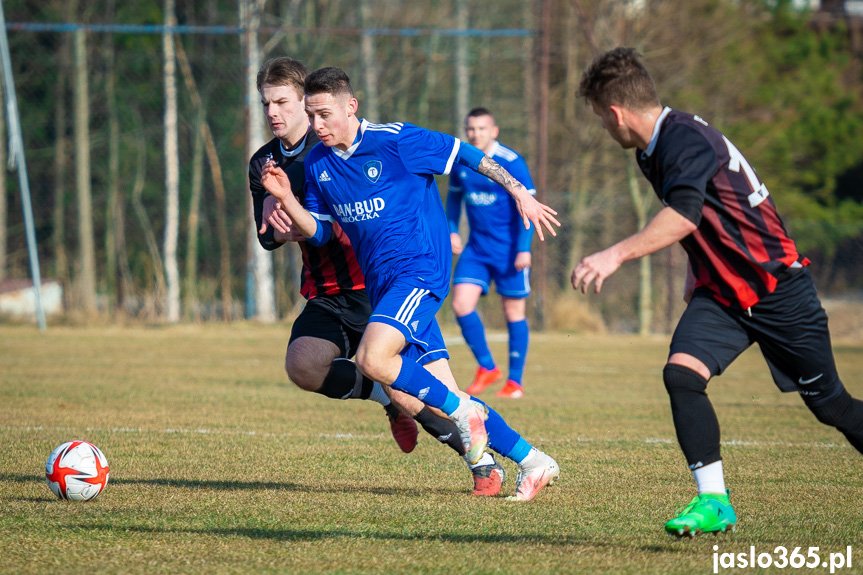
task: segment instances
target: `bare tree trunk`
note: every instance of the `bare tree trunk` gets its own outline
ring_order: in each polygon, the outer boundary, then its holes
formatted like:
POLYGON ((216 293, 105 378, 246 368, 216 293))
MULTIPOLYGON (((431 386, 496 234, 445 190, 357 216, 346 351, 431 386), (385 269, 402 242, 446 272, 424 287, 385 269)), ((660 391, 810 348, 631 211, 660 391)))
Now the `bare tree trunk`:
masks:
MULTIPOLYGON (((128 261, 121 265, 120 260, 127 260, 125 245, 124 207, 119 182, 120 152, 120 131, 116 98, 116 82, 115 49, 112 35, 107 35, 104 47, 104 56, 106 65, 105 76, 105 85, 108 122, 108 200, 106 210, 106 235, 105 239, 106 261, 106 283, 108 296, 113 295, 113 300, 117 311, 122 314, 125 309, 125 297, 130 277, 125 273, 128 268, 128 261)), ((113 20, 115 1, 109 0, 108 5, 109 22, 113 20)))
POLYGON ((69 302, 70 281, 65 236, 65 212, 68 145, 67 126, 68 111, 67 106, 68 71, 71 67, 70 62, 70 57, 72 46, 69 35, 64 35, 62 43, 63 47, 58 54, 58 76, 54 91, 55 111, 54 120, 55 144, 53 168, 54 172, 54 201, 52 217, 52 238, 51 242, 54 250, 54 276, 64 286, 64 299, 69 302))
MULTIPOLYGON (((566 167, 568 224, 571 231, 569 261, 573 264, 570 269, 581 259, 585 237, 584 226, 580 224, 580 218, 586 203, 586 195, 579 177, 579 158, 587 164, 586 157, 590 152, 579 153, 577 138, 571 138, 567 156, 573 158, 566 167)), ((578 58, 578 17, 572 5, 568 3, 566 7, 566 64, 564 106, 564 132, 572 134, 577 133, 576 116, 576 93, 581 73, 578 58)))
MULTIPOLYGON (((535 117, 537 110, 535 66, 535 49, 533 36, 527 36, 522 40, 524 58, 522 63, 523 77, 523 97, 525 118, 531 119, 535 117)), ((535 164, 536 158, 536 123, 529 119, 526 128, 526 139, 525 156, 535 164)), ((523 27, 531 29, 535 19, 534 15, 536 0, 524 0, 522 4, 522 13, 523 27)))
MULTIPOLYGON (((260 13, 263 9, 266 0, 241 0, 241 23, 246 29, 244 36, 245 45, 247 121, 246 157, 250 158, 255 151, 265 143, 264 121, 262 107, 258 104, 259 100, 256 85, 256 78, 261 59, 258 42, 258 30, 260 23, 260 13)), ((261 247, 258 241, 254 224, 247 226, 248 264, 250 268, 247 280, 247 309, 247 315, 253 315, 257 320, 268 323, 276 322, 277 317, 275 306, 275 291, 273 277, 273 263, 272 254, 261 247)), ((246 191, 247 221, 254 221, 251 217, 253 212, 251 194, 246 191)))
POLYGON ((429 121, 430 111, 430 101, 431 95, 435 93, 437 86, 437 66, 435 62, 440 40, 439 36, 435 35, 430 36, 428 54, 426 60, 426 77, 424 86, 419 98, 419 110, 418 108, 419 125, 427 125, 429 121))
POLYGON ((205 111, 202 107, 198 107, 198 116, 195 123, 194 147, 192 163, 192 177, 187 224, 187 240, 186 244, 184 301, 185 315, 190 318, 197 320, 199 319, 196 284, 197 280, 197 260, 200 204, 203 186, 204 136, 205 111))
MULTIPOLYGON (((165 180, 166 192, 165 231, 163 246, 167 293, 165 308, 167 322, 177 322, 180 318, 180 286, 177 250, 179 231, 179 161, 178 138, 178 109, 175 73, 176 63, 173 34, 166 30, 163 34, 163 68, 165 104, 164 125, 165 180)), ((174 0, 164 0, 165 26, 176 26, 175 4, 174 0)))
MULTIPOLYGON (((161 257, 155 235, 141 198, 145 182, 146 168, 146 145, 143 135, 142 124, 139 113, 136 109, 134 113, 138 119, 137 140, 138 146, 136 174, 132 192, 132 206, 140 225, 150 255, 153 277, 155 282, 153 298, 154 302, 165 303, 164 295, 166 291, 166 286, 161 257)), ((156 309, 154 315, 159 315, 160 310, 156 309)))
MULTIPOLYGON (((469 39, 465 34, 456 38, 455 61, 455 73, 456 93, 454 127, 453 134, 462 134, 465 118, 469 110, 470 89, 469 46, 469 39)), ((455 19, 458 30, 467 30, 469 26, 469 8, 466 2, 455 0, 455 19)))
MULTIPOLYGON (((362 115, 374 122, 381 122, 379 111, 379 99, 377 81, 378 75, 375 54, 375 41, 372 35, 363 32, 361 36, 361 45, 360 50, 366 97, 363 105, 367 109, 362 115)), ((361 27, 367 28, 373 20, 369 0, 360 0, 361 27)))
MULTIPOLYGON (((536 196, 539 201, 547 203, 546 194, 548 178, 549 134, 549 115, 551 21, 551 0, 542 0, 541 26, 541 44, 539 64, 539 99, 537 141, 537 159, 536 196)), ((537 265, 535 269, 538 280, 538 287, 535 298, 537 324, 538 330, 544 330, 546 325, 545 308, 547 293, 547 269, 548 253, 545 241, 541 242, 538 251, 537 265)))
MULTIPOLYGON (((220 249, 220 279, 223 319, 229 322, 232 318, 232 305, 230 259, 230 246, 228 241, 226 215, 226 195, 220 162, 213 137, 206 118, 205 107, 192 73, 191 67, 182 44, 176 44, 178 61, 193 107, 203 112, 199 117, 200 122, 199 126, 200 136, 204 144, 208 161, 210 165, 216 204, 217 233, 220 249)), ((197 223, 192 228, 192 218, 194 212, 196 220, 198 209, 196 202, 191 210, 189 222, 190 228, 190 243, 192 242, 191 235, 194 232, 197 239, 197 223)), ((193 197, 196 187, 193 182, 193 197)))
MULTIPOLYGON (((651 256, 647 255, 641 258, 639 262, 638 330, 640 336, 646 336, 650 334, 653 313, 652 298, 651 256)), ((647 224, 649 203, 651 196, 641 192, 637 173, 631 157, 627 162, 627 174, 632 202, 637 216, 637 229, 643 229, 647 224)))
POLYGON ((77 291, 82 309, 88 316, 96 313, 96 284, 95 251, 92 208, 89 121, 89 103, 85 31, 80 29, 75 32, 74 52, 75 62, 74 103, 75 107, 74 119, 78 224, 79 269, 76 281, 77 291))
POLYGON ((402 121, 407 118, 408 112, 408 103, 411 94, 410 89, 413 70, 413 65, 409 56, 411 52, 411 40, 407 37, 400 38, 400 52, 401 58, 396 107, 396 112, 395 119, 402 121))

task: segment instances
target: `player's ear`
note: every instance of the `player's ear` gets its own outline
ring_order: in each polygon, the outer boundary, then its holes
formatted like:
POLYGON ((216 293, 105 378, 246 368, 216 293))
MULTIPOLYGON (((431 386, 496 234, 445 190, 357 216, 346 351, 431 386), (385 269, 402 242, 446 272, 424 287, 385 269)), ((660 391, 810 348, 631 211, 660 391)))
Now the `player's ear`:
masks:
POLYGON ((621 106, 615 105, 611 105, 609 108, 615 116, 617 126, 622 126, 626 122, 624 121, 625 111, 621 106))
POLYGON ((358 100, 355 98, 349 98, 347 102, 347 114, 349 117, 355 115, 358 109, 358 100))

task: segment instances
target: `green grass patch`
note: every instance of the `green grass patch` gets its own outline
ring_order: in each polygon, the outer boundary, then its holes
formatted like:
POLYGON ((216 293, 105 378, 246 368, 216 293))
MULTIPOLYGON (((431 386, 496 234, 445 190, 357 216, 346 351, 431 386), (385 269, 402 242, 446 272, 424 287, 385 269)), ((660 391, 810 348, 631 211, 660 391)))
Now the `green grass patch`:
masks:
MULTIPOLYGON (((668 338, 533 334, 525 379, 526 397, 521 400, 486 399, 530 442, 554 456, 562 467, 561 481, 526 505, 504 500, 514 490, 515 464, 503 461, 509 475, 501 497, 486 499, 471 497, 472 478, 461 460, 424 433, 415 452, 402 455, 391 438, 383 409, 368 402, 331 400, 299 390, 288 382, 282 370, 288 327, 242 325, 120 329, 0 327, 0 573, 98 572, 102 573, 712 573, 715 544, 721 552, 771 552, 777 547, 820 547, 822 555, 854 548, 854 567, 837 573, 861 572, 863 564, 863 459, 837 432, 818 423, 795 394, 779 394, 757 349, 749 351, 708 388, 722 425, 726 476, 740 521, 736 535, 679 542, 666 538, 661 525, 694 495, 694 486, 676 442, 661 374, 668 338), (91 503, 57 502, 44 482, 44 463, 54 446, 79 437, 102 448, 112 469, 107 490, 91 503)), ((836 347, 837 364, 852 395, 863 397, 863 344, 846 341, 836 347)), ((467 385, 475 368, 465 346, 451 346, 453 372, 467 385)), ((497 357, 505 358, 505 342, 491 344, 497 357)), ((826 573, 821 566, 806 573, 826 573)))

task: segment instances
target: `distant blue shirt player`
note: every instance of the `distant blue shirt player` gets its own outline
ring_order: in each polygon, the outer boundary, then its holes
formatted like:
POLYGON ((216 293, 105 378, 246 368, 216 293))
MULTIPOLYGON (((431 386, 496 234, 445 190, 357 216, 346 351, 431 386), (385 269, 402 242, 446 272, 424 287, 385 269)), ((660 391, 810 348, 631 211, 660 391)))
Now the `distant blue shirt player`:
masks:
MULTIPOLYGON (((460 254, 454 275, 452 305, 463 336, 479 364, 474 381, 465 391, 472 395, 478 394, 502 377, 502 371, 497 367, 487 343, 484 326, 476 310, 479 298, 487 294, 492 281, 501 299, 509 336, 509 372, 506 384, 495 395, 515 399, 523 397, 522 378, 529 341, 529 330, 526 318, 526 299, 530 294, 529 271, 531 260, 532 227, 526 229, 514 201, 503 187, 481 174, 460 166, 451 172, 446 208, 453 253, 460 254), (465 204, 470 233, 467 244, 464 248, 458 232, 462 204, 465 204)), ((465 131, 469 142, 497 162, 525 186, 530 194, 536 193, 525 161, 517 152, 500 144, 497 140, 499 129, 491 112, 484 108, 475 108, 465 117, 465 131)))

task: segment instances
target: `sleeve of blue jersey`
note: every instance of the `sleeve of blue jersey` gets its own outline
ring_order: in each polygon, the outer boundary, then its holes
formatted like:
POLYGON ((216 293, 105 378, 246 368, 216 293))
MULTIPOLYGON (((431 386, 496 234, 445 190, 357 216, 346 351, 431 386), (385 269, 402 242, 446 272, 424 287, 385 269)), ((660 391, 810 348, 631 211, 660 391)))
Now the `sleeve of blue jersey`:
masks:
POLYGON ((480 163, 485 156, 483 152, 470 144, 462 142, 459 147, 456 158, 456 162, 469 168, 477 172, 480 163))
POLYGON ((448 175, 454 163, 460 147, 460 141, 453 136, 417 127, 411 124, 404 124, 399 134, 398 143, 399 156, 405 166, 411 173, 421 175, 433 175, 437 174, 448 175))
POLYGON ((319 247, 327 243, 331 237, 332 233, 332 221, 321 218, 318 214, 312 213, 316 222, 316 229, 314 235, 308 238, 307 239, 308 243, 316 247, 319 247))

